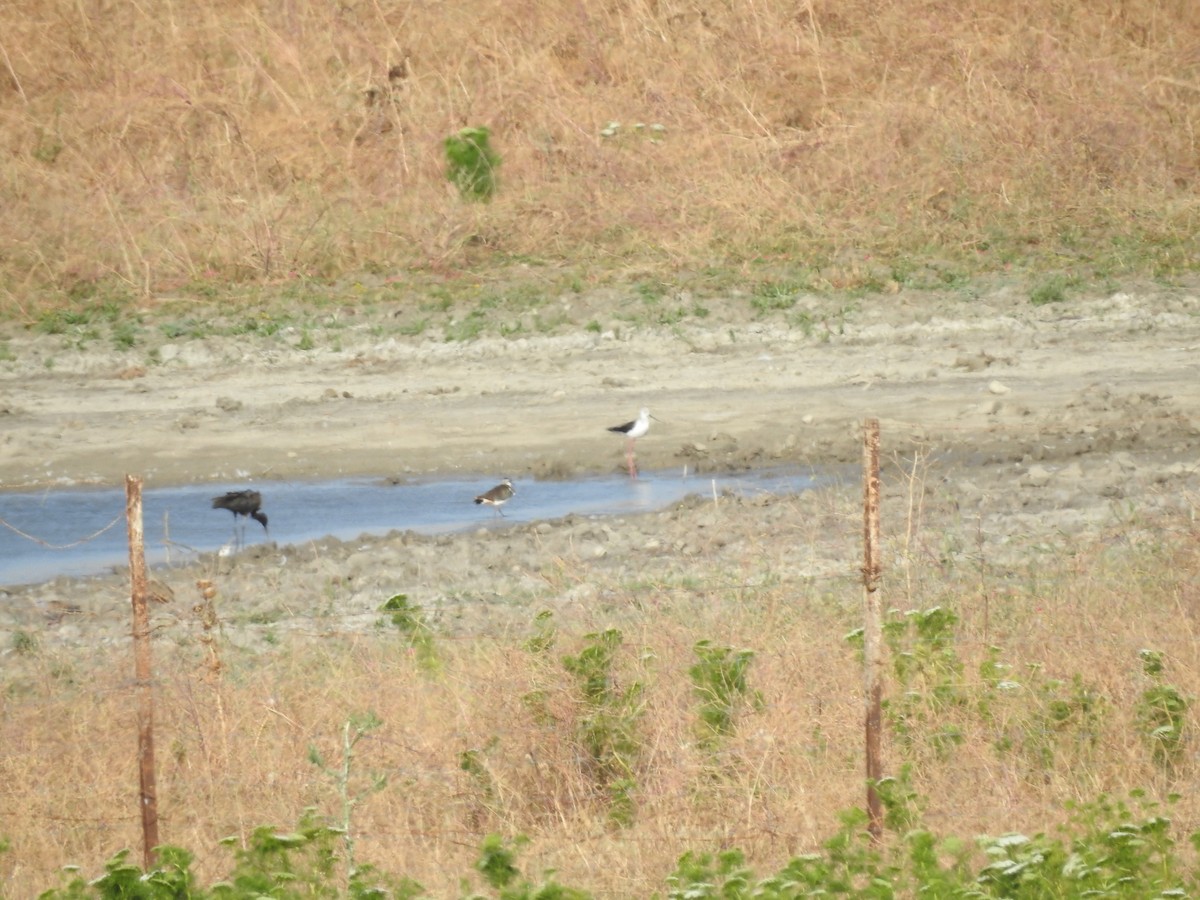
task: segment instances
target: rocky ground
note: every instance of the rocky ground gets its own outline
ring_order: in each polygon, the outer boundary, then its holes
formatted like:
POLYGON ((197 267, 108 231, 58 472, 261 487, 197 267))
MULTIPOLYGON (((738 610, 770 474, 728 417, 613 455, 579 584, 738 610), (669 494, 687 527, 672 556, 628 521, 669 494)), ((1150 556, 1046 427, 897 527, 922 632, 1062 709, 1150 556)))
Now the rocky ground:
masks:
MULTIPOLYGON (((389 334, 387 310, 340 323, 336 340, 302 349, 297 335, 167 338, 124 351, 9 327, 0 361, 0 489, 11 490, 75 483, 119 484, 126 471, 143 474, 149 484, 210 482, 223 488, 284 478, 492 473, 541 478, 565 478, 623 467, 623 443, 603 430, 648 406, 659 420, 637 446, 642 469, 690 468, 707 472, 771 465, 823 466, 858 462, 864 418, 881 420, 889 524, 898 529, 916 507, 923 528, 944 537, 956 530, 997 562, 1040 539, 1106 528, 1164 508, 1195 509, 1200 483, 1200 298, 1196 289, 1146 287, 1037 307, 1016 291, 977 297, 901 294, 846 304, 810 297, 775 319, 713 315, 670 327, 560 328, 557 334, 450 342, 435 334, 389 334)), ((602 585, 637 579, 672 579, 699 568, 767 568, 781 578, 854 573, 859 560, 858 485, 853 475, 845 484, 803 496, 753 499, 695 497, 659 513, 613 519, 575 517, 439 537, 406 534, 301 547, 254 545, 235 557, 211 557, 155 575, 175 600, 155 607, 159 632, 195 627, 198 579, 211 579, 248 627, 320 631, 322 616, 336 616, 340 628, 370 627, 383 600, 402 591, 452 629, 505 628, 515 606, 528 623, 529 604, 565 610, 604 602, 602 585)), ((36 634, 45 644, 118 641, 128 632, 125 579, 112 575, 9 588, 0 611, 6 653, 18 633, 36 634)))

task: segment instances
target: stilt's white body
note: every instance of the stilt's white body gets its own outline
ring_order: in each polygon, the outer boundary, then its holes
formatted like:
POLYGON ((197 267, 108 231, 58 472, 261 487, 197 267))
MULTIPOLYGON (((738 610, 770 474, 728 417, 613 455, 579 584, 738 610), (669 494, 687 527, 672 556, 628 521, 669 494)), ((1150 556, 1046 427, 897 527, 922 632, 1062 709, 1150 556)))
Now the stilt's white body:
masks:
POLYGON ((642 408, 637 419, 618 426, 609 427, 608 431, 623 434, 627 437, 627 446, 626 451, 629 473, 631 477, 636 477, 637 473, 634 457, 634 441, 648 432, 651 415, 648 408, 642 408))
POLYGON ((648 408, 642 408, 637 419, 633 421, 617 426, 610 427, 608 430, 617 433, 625 434, 631 440, 636 439, 646 434, 649 429, 649 421, 651 417, 648 408))

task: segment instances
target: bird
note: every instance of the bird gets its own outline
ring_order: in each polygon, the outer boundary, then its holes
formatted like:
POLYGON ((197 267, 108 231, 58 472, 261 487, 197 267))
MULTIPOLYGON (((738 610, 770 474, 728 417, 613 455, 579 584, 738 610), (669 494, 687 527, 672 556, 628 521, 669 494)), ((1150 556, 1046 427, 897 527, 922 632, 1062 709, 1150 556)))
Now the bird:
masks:
POLYGON ((478 505, 485 504, 493 506, 499 515, 504 516, 501 508, 515 493, 511 479, 506 478, 490 489, 474 498, 474 503, 478 505))
MULTIPOLYGON (((263 526, 264 530, 269 532, 267 514, 261 511, 262 499, 261 495, 258 491, 246 490, 228 492, 212 499, 212 508, 229 510, 233 514, 235 530, 235 542, 237 538, 237 524, 238 516, 247 516, 256 520, 263 526)), ((241 532, 244 539, 244 524, 241 532)))
POLYGON ((636 478, 637 472, 634 457, 634 441, 648 432, 650 419, 654 418, 644 406, 640 411, 637 419, 617 426, 608 427, 608 431, 625 435, 627 439, 626 456, 630 476, 636 478))

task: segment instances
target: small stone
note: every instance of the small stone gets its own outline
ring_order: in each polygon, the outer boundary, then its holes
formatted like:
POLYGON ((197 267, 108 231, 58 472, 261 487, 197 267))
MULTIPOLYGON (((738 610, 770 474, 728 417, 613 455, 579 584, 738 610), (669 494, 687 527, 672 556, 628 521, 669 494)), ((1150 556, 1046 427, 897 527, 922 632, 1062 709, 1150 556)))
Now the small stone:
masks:
POLYGON ((1020 483, 1024 486, 1028 487, 1041 488, 1049 484, 1052 477, 1052 473, 1044 467, 1039 465, 1033 465, 1029 469, 1021 479, 1020 483))

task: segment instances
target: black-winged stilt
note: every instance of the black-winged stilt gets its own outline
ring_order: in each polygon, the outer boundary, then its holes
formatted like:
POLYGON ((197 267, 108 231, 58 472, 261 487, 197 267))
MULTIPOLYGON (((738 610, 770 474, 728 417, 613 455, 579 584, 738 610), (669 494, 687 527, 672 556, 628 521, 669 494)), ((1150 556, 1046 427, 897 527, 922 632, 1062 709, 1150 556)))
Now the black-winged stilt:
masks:
POLYGON ((503 481, 482 494, 473 498, 476 505, 485 504, 493 506, 498 514, 504 515, 501 508, 515 493, 511 480, 506 477, 503 481))
POLYGON ((654 418, 649 412, 648 408, 643 407, 640 411, 637 419, 617 426, 608 427, 609 431, 625 435, 627 439, 626 454, 630 477, 637 477, 637 473, 634 455, 634 441, 648 432, 650 419, 654 418))

